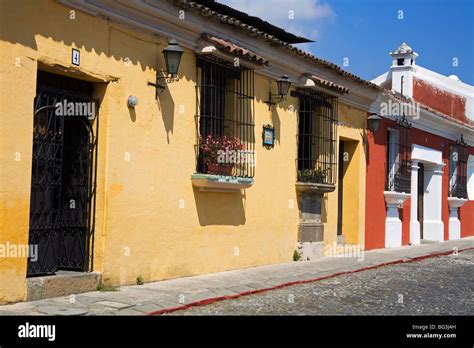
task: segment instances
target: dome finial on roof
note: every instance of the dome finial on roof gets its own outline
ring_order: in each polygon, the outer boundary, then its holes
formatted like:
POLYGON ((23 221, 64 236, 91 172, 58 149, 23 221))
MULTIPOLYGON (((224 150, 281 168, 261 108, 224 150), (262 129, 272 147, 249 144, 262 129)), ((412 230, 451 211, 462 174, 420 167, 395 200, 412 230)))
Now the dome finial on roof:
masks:
POLYGON ((395 51, 390 53, 391 54, 414 54, 414 50, 409 46, 408 46, 406 42, 403 42, 395 51))
POLYGON ((389 52, 392 57, 392 66, 413 66, 418 55, 406 42, 404 42, 393 52, 389 52))

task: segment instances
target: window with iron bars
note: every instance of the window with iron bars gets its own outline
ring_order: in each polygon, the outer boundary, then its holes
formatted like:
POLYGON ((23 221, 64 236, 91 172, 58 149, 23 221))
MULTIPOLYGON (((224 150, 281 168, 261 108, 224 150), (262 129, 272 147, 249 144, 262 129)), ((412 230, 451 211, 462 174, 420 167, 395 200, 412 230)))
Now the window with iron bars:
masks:
POLYGON ((450 197, 468 198, 467 191, 467 160, 468 156, 467 151, 467 147, 459 144, 457 145, 450 145, 450 156, 449 160, 450 164, 450 170, 449 193, 450 197))
POLYGON ((388 134, 387 159, 387 173, 386 190, 406 193, 410 193, 411 189, 411 168, 412 164, 411 159, 411 126, 406 119, 403 117, 396 121, 394 128, 389 129, 388 134))
POLYGON ((297 141, 298 151, 298 157, 296 161, 297 169, 297 182, 304 182, 326 184, 335 184, 337 172, 336 157, 336 138, 337 116, 338 102, 337 98, 319 92, 304 90, 292 91, 292 96, 299 98, 298 127, 297 141))
POLYGON ((255 166, 254 104, 254 71, 241 66, 236 67, 232 63, 210 56, 206 57, 198 57, 197 62, 198 73, 196 90, 197 102, 197 113, 195 118, 197 139, 195 144, 197 162, 196 169, 199 173, 251 178, 254 176, 255 166))

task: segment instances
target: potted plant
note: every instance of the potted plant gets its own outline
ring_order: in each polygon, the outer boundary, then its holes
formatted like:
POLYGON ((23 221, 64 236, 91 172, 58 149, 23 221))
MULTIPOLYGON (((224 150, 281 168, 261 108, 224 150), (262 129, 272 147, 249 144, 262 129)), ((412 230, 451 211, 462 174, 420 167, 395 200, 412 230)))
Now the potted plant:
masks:
POLYGON ((325 172, 322 168, 318 168, 313 170, 309 169, 298 170, 298 180, 304 182, 324 183, 326 176, 325 172))
POLYGON ((207 167, 207 173, 231 176, 236 161, 232 159, 238 159, 239 151, 243 150, 244 146, 237 137, 224 135, 222 136, 217 136, 209 135, 204 138, 200 138, 199 152, 200 158, 207 167))

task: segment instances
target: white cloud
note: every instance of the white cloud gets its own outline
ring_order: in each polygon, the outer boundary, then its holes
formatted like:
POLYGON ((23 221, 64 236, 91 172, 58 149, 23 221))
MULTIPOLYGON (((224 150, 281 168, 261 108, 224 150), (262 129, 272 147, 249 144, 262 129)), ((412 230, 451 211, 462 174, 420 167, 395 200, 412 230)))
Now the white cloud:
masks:
POLYGON ((269 1, 257 0, 216 0, 219 2, 225 4, 250 15, 259 17, 271 23, 297 35, 304 36, 314 40, 314 35, 321 32, 321 25, 324 20, 335 18, 335 13, 329 4, 323 3, 319 0, 273 0, 269 1), (293 18, 290 18, 292 14, 293 18))

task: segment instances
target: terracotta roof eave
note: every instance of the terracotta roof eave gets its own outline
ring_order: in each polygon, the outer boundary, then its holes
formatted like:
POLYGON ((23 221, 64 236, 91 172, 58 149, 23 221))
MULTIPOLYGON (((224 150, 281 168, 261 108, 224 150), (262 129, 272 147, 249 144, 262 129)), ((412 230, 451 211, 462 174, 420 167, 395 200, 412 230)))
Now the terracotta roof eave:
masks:
POLYGON ((269 65, 268 59, 267 60, 248 49, 233 43, 221 38, 215 36, 208 33, 203 33, 201 36, 202 39, 218 47, 215 47, 225 52, 247 60, 253 63, 260 65, 269 65))
POLYGON ((223 3, 217 0, 186 0, 189 2, 195 3, 205 7, 212 11, 214 11, 231 21, 244 24, 250 25, 262 31, 263 32, 271 34, 289 43, 298 43, 313 42, 313 40, 288 32, 284 29, 266 21, 260 18, 234 8, 223 3))
POLYGON ((308 74, 306 76, 319 86, 330 89, 342 94, 347 93, 349 93, 349 89, 343 86, 328 80, 319 77, 314 75, 308 74))
POLYGON ((271 44, 285 49, 291 53, 309 60, 313 62, 324 66, 331 69, 341 75, 351 79, 368 87, 379 90, 383 90, 383 88, 344 70, 337 65, 319 58, 294 46, 258 29, 233 18, 225 15, 220 14, 203 5, 197 4, 196 2, 188 0, 173 0, 176 5, 185 8, 193 9, 206 17, 214 17, 219 21, 233 26, 246 31, 251 34, 265 40, 271 44))

